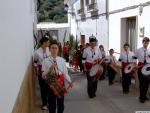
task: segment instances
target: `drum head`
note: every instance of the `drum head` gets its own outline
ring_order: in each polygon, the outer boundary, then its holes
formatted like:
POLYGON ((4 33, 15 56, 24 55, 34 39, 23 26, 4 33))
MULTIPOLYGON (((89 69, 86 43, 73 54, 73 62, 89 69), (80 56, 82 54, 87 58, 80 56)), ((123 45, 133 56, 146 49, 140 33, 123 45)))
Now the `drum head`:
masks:
POLYGON ((124 71, 127 75, 128 73, 129 75, 130 71, 131 73, 134 67, 134 65, 132 64, 130 64, 126 66, 124 71))
POLYGON ((150 76, 150 64, 146 64, 142 69, 142 74, 146 76, 150 76))
POLYGON ((98 71, 98 70, 102 69, 102 66, 98 64, 94 65, 90 70, 89 76, 90 75, 92 77, 96 75, 98 71))

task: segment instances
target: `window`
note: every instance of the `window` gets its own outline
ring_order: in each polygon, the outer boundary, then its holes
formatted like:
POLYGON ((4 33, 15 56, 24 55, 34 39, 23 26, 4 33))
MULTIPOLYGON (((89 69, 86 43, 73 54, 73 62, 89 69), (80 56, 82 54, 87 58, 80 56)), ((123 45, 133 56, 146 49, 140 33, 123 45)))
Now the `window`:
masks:
POLYGON ((89 0, 86 0, 86 5, 89 5, 89 0))

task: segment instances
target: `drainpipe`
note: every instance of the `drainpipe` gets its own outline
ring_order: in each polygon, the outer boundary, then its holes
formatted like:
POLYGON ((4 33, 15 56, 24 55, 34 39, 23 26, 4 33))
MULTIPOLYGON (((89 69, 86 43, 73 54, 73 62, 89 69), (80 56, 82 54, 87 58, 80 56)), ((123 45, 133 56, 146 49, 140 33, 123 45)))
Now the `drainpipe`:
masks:
POLYGON ((108 49, 109 47, 109 0, 106 0, 106 16, 108 29, 108 49))

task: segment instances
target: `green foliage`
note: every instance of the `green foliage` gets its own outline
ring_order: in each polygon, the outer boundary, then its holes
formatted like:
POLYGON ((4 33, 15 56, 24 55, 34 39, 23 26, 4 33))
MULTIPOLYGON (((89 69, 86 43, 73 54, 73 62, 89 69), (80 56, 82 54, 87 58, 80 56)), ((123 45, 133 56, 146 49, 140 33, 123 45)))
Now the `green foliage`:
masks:
POLYGON ((64 0, 40 0, 40 7, 38 17, 38 21, 41 22, 50 22, 63 23, 68 21, 67 14, 67 13, 64 9, 64 0))
POLYGON ((69 35, 71 36, 68 38, 70 38, 69 43, 71 47, 70 54, 70 60, 73 60, 73 57, 75 53, 77 48, 76 47, 79 43, 78 39, 77 41, 76 39, 73 35, 69 35))

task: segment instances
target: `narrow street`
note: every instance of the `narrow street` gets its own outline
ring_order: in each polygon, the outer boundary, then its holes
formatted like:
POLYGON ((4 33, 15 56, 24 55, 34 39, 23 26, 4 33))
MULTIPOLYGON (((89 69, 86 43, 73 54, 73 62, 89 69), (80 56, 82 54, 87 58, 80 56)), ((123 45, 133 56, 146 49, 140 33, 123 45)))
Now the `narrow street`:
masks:
MULTIPOLYGON (((93 99, 89 99, 87 94, 86 87, 86 78, 83 74, 79 73, 73 73, 75 74, 71 74, 72 78, 75 82, 74 84, 74 88, 70 90, 70 92, 66 95, 65 100, 65 112, 63 113, 135 113, 135 111, 150 111, 150 102, 146 102, 145 104, 142 104, 138 102, 138 93, 133 87, 131 90, 130 94, 126 95, 125 96, 122 92, 122 89, 120 83, 117 83, 112 86, 109 86, 107 82, 107 80, 101 81, 100 81, 98 86, 97 97, 93 99)), ((47 111, 41 111, 40 108, 38 108, 40 105, 38 101, 36 108, 37 106, 37 111, 33 113, 47 113, 47 111)), ((40 101, 40 99, 37 100, 40 101)))

